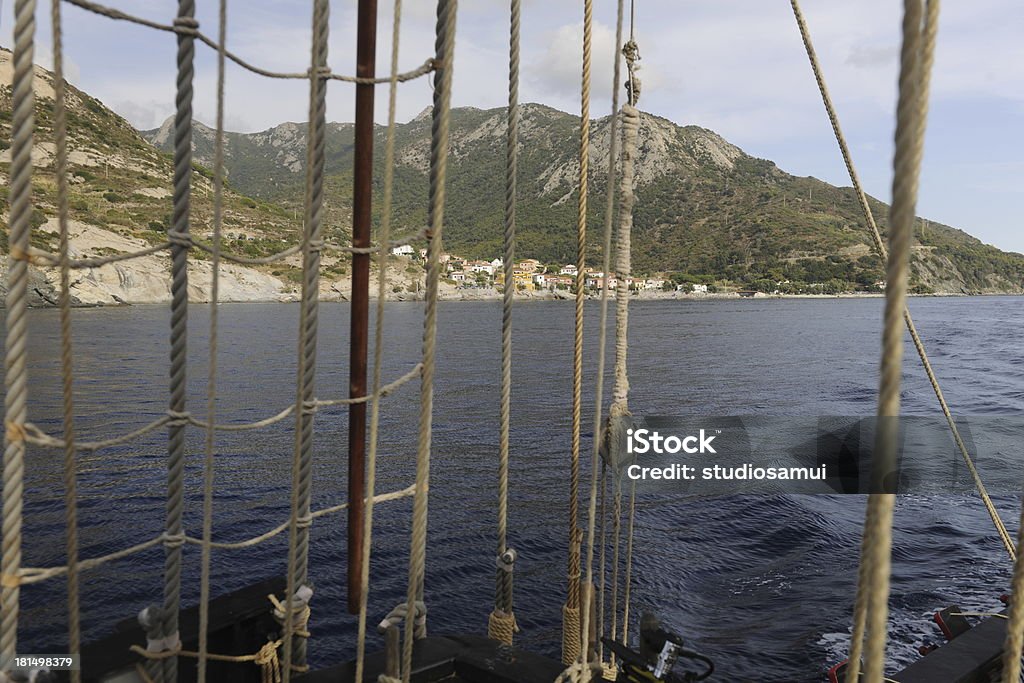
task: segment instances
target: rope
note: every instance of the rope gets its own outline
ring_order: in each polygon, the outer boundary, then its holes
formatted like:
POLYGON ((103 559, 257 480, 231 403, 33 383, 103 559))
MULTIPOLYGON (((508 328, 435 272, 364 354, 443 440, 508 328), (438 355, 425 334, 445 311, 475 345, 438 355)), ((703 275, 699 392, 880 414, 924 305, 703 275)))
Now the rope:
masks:
MULTIPOLYGON (((889 249, 878 410, 879 423, 876 438, 875 486, 879 485, 889 463, 895 462, 899 436, 900 385, 902 372, 903 330, 909 267, 909 257, 927 114, 928 84, 933 57, 939 2, 928 0, 926 13, 922 0, 906 0, 904 16, 894 161, 893 198, 890 214, 889 249)), ((866 516, 861 563, 864 569, 859 584, 848 680, 857 680, 860 667, 860 642, 866 631, 865 654, 865 673, 868 681, 879 681, 883 677, 887 621, 894 493, 871 493, 866 516)))
MULTIPOLYGON (((830 121, 853 187, 873 240, 877 253, 887 261, 888 254, 853 162, 846 139, 843 133, 816 54, 811 41, 810 33, 797 0, 790 1, 823 103, 830 121)), ((906 326, 957 446, 971 474, 972 478, 989 515, 1011 560, 1016 560, 1016 549, 1009 533, 993 503, 959 432, 908 308, 904 308, 903 314, 906 326)))
MULTIPOLYGON (((198 31, 198 26, 183 26, 163 24, 128 14, 118 10, 85 0, 63 0, 80 8, 114 20, 121 20, 158 30, 180 34, 186 33, 215 50, 222 50, 219 44, 198 31)), ((324 65, 317 70, 322 78, 357 84, 403 83, 421 77, 435 70, 436 66, 434 59, 429 59, 420 66, 409 72, 394 74, 389 78, 366 78, 335 74, 324 65)), ((276 72, 257 67, 229 51, 224 50, 225 57, 244 69, 261 76, 277 79, 310 79, 310 72, 276 72)))
MULTIPOLYGON (((5 412, 5 437, 3 467, 3 509, 0 572, 5 577, 16 575, 20 568, 25 444, 22 429, 27 417, 27 329, 26 318, 28 274, 27 264, 12 260, 8 268, 8 289, 6 301, 5 412)), ((12 99, 11 160, 9 179, 9 246, 23 250, 28 247, 30 236, 32 150, 34 129, 33 59, 36 3, 32 0, 17 0, 15 4, 12 99)), ((0 670, 16 655, 19 587, 4 579, 0 588, 0 670)))
MULTIPOLYGON (((183 656, 199 659, 200 670, 205 672, 205 660, 233 663, 253 662, 261 668, 261 683, 283 683, 282 667, 277 653, 285 639, 267 641, 256 653, 245 655, 227 655, 207 652, 202 648, 198 651, 182 650, 180 641, 176 641, 176 645, 167 649, 155 650, 135 645, 130 646, 130 651, 144 658, 149 665, 167 661, 178 656, 183 656)), ((308 606, 296 613, 296 635, 306 639, 310 635, 306 628, 309 612, 308 606)), ((282 616, 284 608, 274 595, 267 595, 275 607, 275 616, 282 616)), ((137 666, 137 673, 148 683, 153 683, 152 679, 145 669, 137 666)), ((290 671, 305 672, 309 668, 304 666, 292 666, 290 671)))
MULTIPOLYGON (((70 270, 69 265, 67 152, 66 93, 63 68, 62 25, 60 0, 51 0, 51 22, 53 41, 54 102, 55 172, 56 177, 59 227, 60 289, 58 300, 60 321, 64 451, 63 474, 66 526, 68 641, 68 653, 80 652, 80 626, 79 603, 77 469, 74 421, 73 346, 71 322, 70 270)), ((77 670, 70 673, 71 683, 81 683, 81 672, 77 670)))
MULTIPOLYGON (((605 632, 605 600, 607 572, 607 522, 608 518, 606 501, 607 495, 607 464, 601 460, 599 517, 600 523, 600 537, 598 543, 600 549, 598 563, 599 578, 597 600, 597 612, 596 616, 598 633, 602 636, 605 632)), ((604 644, 599 640, 597 644, 599 661, 604 661, 604 644)))
MULTIPOLYGON (((457 0, 438 0, 435 45, 438 66, 434 84, 430 160, 428 221, 430 225, 423 341, 423 375, 421 387, 418 441, 416 464, 416 494, 414 499, 407 597, 407 604, 422 602, 426 548, 427 517, 435 360, 437 304, 445 201, 452 76, 456 22, 457 0)), ((414 633, 411 620, 406 622, 402 669, 403 681, 408 683, 411 672, 414 633)))
MULTIPOLYGON (((622 107, 623 141, 619 217, 617 236, 615 272, 620 284, 616 297, 615 366, 612 406, 609 413, 609 430, 614 429, 613 422, 621 422, 630 416, 628 405, 629 382, 627 361, 628 353, 628 306, 630 293, 626 283, 631 274, 631 230, 633 221, 634 189, 634 166, 641 113, 635 108, 640 92, 640 83, 635 74, 640 56, 636 41, 631 37, 622 50, 628 70, 627 91, 629 103, 622 107)), ((622 489, 621 478, 616 474, 614 484, 612 598, 611 635, 616 638, 617 631, 622 489)), ((628 607, 624 606, 623 632, 629 627, 624 618, 628 615, 628 607)), ((608 446, 612 447, 618 440, 608 440, 608 446)), ((632 530, 632 512, 629 525, 632 530)), ((636 508, 631 504, 631 512, 636 508)))
POLYGON ((512 367, 512 310, 515 287, 513 274, 515 253, 516 213, 519 121, 520 113, 518 101, 520 46, 521 0, 510 0, 509 68, 506 149, 506 184, 503 245, 504 284, 501 328, 502 358, 500 414, 500 437, 498 479, 497 562, 494 608, 488 620, 488 636, 510 646, 516 629, 513 608, 513 580, 512 565, 503 566, 502 559, 507 554, 508 483, 510 444, 512 367))
MULTIPOLYGON (((621 41, 623 18, 623 1, 619 0, 618 4, 612 99, 611 139, 609 144, 608 183, 609 188, 605 218, 604 269, 606 281, 602 291, 595 389, 595 408, 593 431, 594 435, 601 434, 608 302, 607 276, 610 266, 611 240, 614 200, 614 169, 617 150, 618 92, 621 65, 618 45, 621 41)), ((595 437, 591 457, 591 486, 588 510, 586 584, 592 587, 598 480, 600 456, 600 439, 595 437)), ((567 671, 574 670, 586 680, 590 679, 590 670, 583 662, 588 659, 591 602, 593 593, 592 589, 585 592, 581 607, 582 613, 580 634, 581 650, 580 658, 567 671)), ((591 2, 585 2, 583 83, 589 84, 590 61, 587 36, 592 15, 590 8, 591 2)), ((578 279, 577 288, 582 289, 582 281, 578 279)), ((584 185, 587 178, 582 176, 584 185)))
MULTIPOLYGON (((226 0, 219 0, 219 33, 218 37, 216 125, 214 155, 214 199, 213 242, 207 395, 207 427, 205 437, 205 448, 203 484, 203 516, 199 613, 199 658, 197 670, 197 683, 205 683, 207 674, 211 547, 212 536, 214 481, 215 430, 210 425, 216 425, 217 352, 220 251, 223 216, 223 198, 225 59, 227 16, 226 0)), ((265 659, 269 668, 264 668, 264 681, 269 681, 269 670, 278 672, 276 648, 273 648, 273 657, 265 659)))
MULTIPOLYGON (((310 245, 320 239, 323 198, 323 175, 325 160, 326 83, 320 75, 320 69, 326 66, 328 47, 328 29, 329 5, 327 0, 316 0, 313 9, 309 109, 309 132, 307 142, 305 217, 306 222, 303 243, 303 282, 301 299, 296 396, 296 405, 307 405, 314 400, 317 339, 320 253, 310 245)), ((287 595, 291 596, 308 581, 309 526, 305 522, 310 516, 312 461, 313 412, 304 410, 296 412, 295 446, 292 467, 292 490, 288 564, 287 595)), ((294 640, 292 619, 285 619, 284 682, 288 683, 292 663, 303 667, 306 662, 306 640, 294 640)))
MULTIPOLYGON (((186 411, 188 269, 188 249, 174 240, 170 233, 188 236, 189 232, 192 161, 192 117, 194 38, 187 32, 178 32, 177 37, 177 85, 174 142, 174 174, 172 227, 168 234, 172 247, 170 393, 169 412, 180 414, 186 411)), ((166 533, 170 537, 181 535, 184 500, 185 424, 169 421, 166 533)), ((177 632, 180 600, 182 552, 180 544, 165 544, 163 631, 165 635, 177 632)), ((195 0, 179 0, 175 26, 194 26, 195 0)), ((173 657, 163 662, 163 683, 177 683, 177 660, 173 657)))
MULTIPOLYGON (((372 536, 380 407, 380 397, 382 377, 384 303, 387 283, 386 275, 388 260, 386 251, 380 250, 378 254, 378 289, 373 358, 374 358, 370 414, 366 491, 367 503, 364 508, 364 526, 359 604, 359 613, 355 681, 363 681, 366 627, 369 586, 369 568, 372 549, 372 536)), ((381 215, 380 242, 387 245, 390 232, 392 212, 397 98, 397 82, 392 78, 389 91, 388 122, 384 158, 384 183, 381 215)), ((393 21, 391 67, 392 77, 397 73, 399 54, 402 1, 395 0, 393 10, 393 21)))
MULTIPOLYGON (((92 452, 127 443, 169 424, 190 424, 204 430, 209 427, 209 423, 195 418, 187 413, 164 416, 138 429, 120 436, 105 440, 92 442, 80 441, 74 444, 77 452, 92 452)), ((417 364, 411 370, 394 381, 382 387, 378 393, 361 397, 324 400, 314 400, 304 404, 302 410, 315 412, 321 407, 334 407, 371 401, 375 396, 386 397, 398 388, 421 375, 422 364, 417 364)), ((258 429, 278 423, 294 413, 296 404, 292 404, 273 416, 251 423, 214 424, 212 429, 220 431, 244 431, 258 429)), ((47 434, 32 423, 25 423, 22 429, 25 441, 35 446, 60 449, 65 448, 65 440, 47 434)))
MULTIPOLYGON (((166 534, 160 534, 154 538, 127 548, 99 557, 82 560, 78 563, 78 571, 86 571, 149 549, 161 543, 174 542, 201 545, 204 541, 200 538, 184 535, 171 538, 166 534)), ((10 576, 4 574, 4 583, 14 585, 30 585, 68 573, 68 565, 43 568, 25 567, 20 569, 18 573, 10 576)), ((212 549, 236 550, 255 546, 280 534, 289 528, 290 520, 258 536, 235 542, 209 542, 212 549)), ((373 496, 374 503, 388 502, 410 497, 415 493, 415 487, 411 486, 404 489, 373 496)), ((309 522, 348 509, 348 502, 315 511, 309 515, 309 522)))
MULTIPOLYGON (((621 285, 615 296, 615 379, 608 419, 609 430, 614 428, 613 423, 621 423, 630 417, 629 402, 630 384, 627 361, 629 350, 629 310, 630 294, 627 282, 632 271, 631 262, 634 194, 633 189, 633 164, 636 156, 637 140, 640 128, 640 113, 634 106, 640 96, 640 80, 636 75, 640 51, 633 37, 633 19, 630 21, 630 39, 622 49, 629 75, 625 87, 630 102, 623 107, 623 159, 621 196, 622 200, 618 213, 617 242, 615 246, 615 275, 621 285)), ((623 491, 621 478, 616 475, 614 503, 614 547, 612 563, 611 598, 611 637, 615 638, 618 613, 618 550, 622 525, 622 505, 623 491)), ((627 583, 629 582, 633 543, 632 535, 636 496, 636 483, 634 480, 631 495, 627 565, 627 583)), ((623 643, 628 629, 629 605, 624 599, 623 614, 623 643)), ((608 439, 608 448, 619 441, 608 439)), ((626 596, 630 592, 627 585, 626 596)))
MULTIPOLYGON (((584 321, 583 309, 585 281, 589 151, 591 68, 592 46, 592 0, 584 0, 584 9, 581 82, 581 103, 579 153, 580 170, 578 186, 577 223, 577 252, 575 293, 573 362, 573 386, 571 414, 571 436, 569 524, 568 592, 566 606, 577 609, 580 604, 580 557, 576 554, 574 541, 578 533, 580 436, 581 431, 583 331, 584 321)), ((567 653, 563 652, 563 662, 567 663, 567 653)), ((583 623, 587 623, 585 613, 583 623)))
MULTIPOLYGON (((1022 650, 1024 646, 1024 599, 1020 596, 1024 596, 1024 561, 1019 557, 1015 560, 1011 582, 1011 594, 1016 598, 1010 601, 1009 616, 1003 648, 1002 665, 1002 683, 1018 683, 1020 679, 1022 650)), ((1018 538, 1018 545, 1024 541, 1024 505, 1022 505, 1018 538)))

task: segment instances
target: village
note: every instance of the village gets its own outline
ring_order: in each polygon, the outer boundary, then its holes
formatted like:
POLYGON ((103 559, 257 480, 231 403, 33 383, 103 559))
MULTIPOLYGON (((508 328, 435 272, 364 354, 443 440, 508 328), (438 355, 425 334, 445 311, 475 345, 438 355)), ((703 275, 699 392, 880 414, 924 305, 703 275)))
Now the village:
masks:
MULTIPOLYGON (((513 270, 513 280, 517 293, 569 290, 573 288, 578 277, 578 267, 573 264, 555 265, 545 264, 535 259, 523 259, 515 263, 513 270)), ((466 259, 453 254, 441 253, 440 258, 448 280, 459 288, 471 289, 482 288, 503 288, 505 283, 505 272, 503 260, 498 257, 490 261, 466 259)), ((692 284, 678 285, 663 277, 627 277, 620 281, 613 273, 607 279, 609 290, 618 290, 620 285, 633 292, 648 291, 673 291, 682 290, 694 294, 707 294, 709 286, 705 284, 692 284)), ((605 285, 605 273, 591 268, 584 268, 584 287, 590 290, 601 291, 605 285)), ((392 255, 409 258, 414 261, 425 262, 428 251, 424 248, 417 250, 408 244, 391 249, 392 255)))

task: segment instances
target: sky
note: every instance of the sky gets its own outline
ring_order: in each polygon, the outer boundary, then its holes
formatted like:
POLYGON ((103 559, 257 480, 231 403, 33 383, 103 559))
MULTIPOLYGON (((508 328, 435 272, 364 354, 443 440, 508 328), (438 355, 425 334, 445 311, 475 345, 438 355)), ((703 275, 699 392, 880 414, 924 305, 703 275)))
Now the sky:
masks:
MULTIPOLYGON (((752 155, 773 160, 785 171, 847 187, 849 183, 787 0, 636 0, 636 36, 642 56, 642 109, 681 124, 708 127, 752 155)), ((1017 0, 950 0, 942 6, 918 213, 928 219, 956 226, 1002 249, 1024 252, 1024 133, 1024 6, 1017 0)), ((802 6, 861 179, 870 195, 889 201, 902 3, 897 0, 803 0, 802 6)), ((156 127, 173 112, 176 46, 172 35, 100 17, 64 4, 65 64, 68 79, 143 129, 156 127)), ((567 112, 580 113, 582 0, 523 0, 521 102, 540 102, 567 112)), ((507 100, 508 0, 461 0, 457 27, 453 106, 503 107, 507 100)), ((295 72, 309 67, 311 3, 292 0, 229 0, 228 48, 266 69, 295 72)), ((260 78, 231 65, 227 72, 226 128, 248 132, 307 118, 307 83, 260 78)), ((610 114, 616 1, 594 0, 592 117, 610 114)), ((434 8, 430 0, 407 0, 403 3, 399 70, 413 69, 432 55, 434 8)), ((354 73, 356 0, 332 2, 329 64, 336 73, 354 73)), ((197 47, 195 116, 206 123, 214 123, 216 70, 214 51, 197 47)), ((428 80, 421 79, 399 86, 398 121, 409 120, 431 103, 428 80)), ((166 0, 106 0, 108 5, 164 23, 170 23, 177 4, 166 0)), ((352 121, 354 86, 333 81, 329 87, 328 120, 352 121)), ((378 74, 388 73, 391 51, 392 1, 379 0, 378 74)), ((51 65, 49 2, 42 1, 39 12, 37 63, 51 65)), ((217 1, 199 0, 197 17, 204 33, 217 36, 217 1)), ((12 0, 0 0, 0 45, 11 46, 12 0)), ((387 86, 378 89, 377 120, 386 122, 387 86)))

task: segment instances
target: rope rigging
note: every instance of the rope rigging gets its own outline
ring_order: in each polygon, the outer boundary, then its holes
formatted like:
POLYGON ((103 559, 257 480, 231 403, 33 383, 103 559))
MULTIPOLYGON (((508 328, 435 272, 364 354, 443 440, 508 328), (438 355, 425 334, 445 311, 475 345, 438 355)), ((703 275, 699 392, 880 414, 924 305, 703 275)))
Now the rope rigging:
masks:
MULTIPOLYGON (((16 0, 13 86, 6 373, 0 663, 16 652, 19 587, 67 573, 69 651, 79 650, 79 573, 161 544, 165 547, 163 603, 147 615, 151 648, 135 650, 146 660, 139 674, 148 681, 177 681, 179 656, 197 657, 200 682, 205 680, 207 661, 256 661, 266 681, 284 681, 306 669, 310 589, 308 565, 310 525, 315 518, 346 509, 348 503, 311 511, 313 424, 318 407, 370 403, 371 417, 357 656, 357 679, 363 675, 374 503, 414 496, 406 599, 385 618, 382 627, 404 622, 405 637, 397 673, 381 679, 410 681, 414 640, 426 638, 425 565, 439 282, 441 263, 457 0, 438 0, 434 57, 413 72, 398 72, 401 0, 395 0, 391 72, 385 79, 336 76, 327 68, 329 0, 314 0, 311 65, 306 73, 273 73, 249 65, 226 49, 226 0, 220 0, 219 36, 215 42, 198 31, 194 0, 180 0, 173 25, 158 24, 83 0, 62 0, 98 14, 174 33, 178 47, 174 135, 173 218, 165 243, 133 253, 73 261, 69 254, 66 97, 62 74, 60 0, 52 0, 55 85, 54 130, 60 242, 56 255, 30 246, 33 116, 32 68, 35 1, 16 0), (170 251, 172 282, 169 401, 166 415, 128 434, 93 443, 77 439, 74 420, 70 271, 164 251, 170 251), (222 252, 224 72, 227 59, 267 77, 310 80, 304 225, 301 243, 267 257, 252 259, 222 252), (250 424, 216 423, 218 274, 220 262, 269 263, 300 253, 303 259, 295 402, 277 415, 250 424), (377 247, 327 244, 322 239, 327 81, 390 85, 382 216, 377 247), (168 427, 167 498, 164 531, 158 537, 99 558, 80 559, 77 532, 77 454, 125 443, 163 427, 168 427), (324 249, 377 256, 379 275, 372 392, 357 399, 318 400, 315 394, 320 254, 324 249), (237 542, 212 541, 215 432, 263 428, 293 416, 295 424, 289 519, 265 534, 237 542), (287 589, 283 602, 272 598, 283 633, 255 654, 230 657, 207 652, 211 550, 250 547, 288 529, 287 589), (397 84, 434 71, 427 227, 411 236, 390 241, 397 84), (59 268, 63 428, 58 439, 28 421, 26 294, 29 263, 59 268), (429 240, 421 362, 393 383, 382 385, 383 324, 388 248, 423 237, 429 240), (21 567, 25 444, 63 449, 67 565, 43 568, 21 567), (204 245, 190 235, 195 41, 216 49, 218 65, 212 244, 204 245), (421 379, 415 483, 406 489, 377 495, 375 485, 380 399, 417 376, 421 379), (189 251, 194 247, 211 253, 213 262, 206 420, 193 418, 186 406, 188 283, 189 251), (201 546, 199 651, 183 651, 178 633, 184 545, 201 546), (186 429, 191 426, 205 430, 201 538, 187 536, 183 518, 186 429)), ((632 3, 629 40, 622 44, 624 0, 618 2, 606 202, 602 289, 591 478, 586 536, 579 521, 583 333, 590 138, 590 101, 593 18, 592 0, 584 0, 574 334, 567 599, 563 607, 562 680, 584 681, 608 671, 596 646, 604 632, 604 447, 610 449, 629 412, 628 309, 635 168, 641 113, 636 107, 641 92, 632 3), (606 421, 602 416, 609 283, 616 277, 614 383, 606 421), (601 491, 601 592, 593 582, 599 482, 601 491), (627 67, 626 102, 619 110, 620 46, 627 67), (615 236, 615 268, 611 264, 616 189, 620 200, 615 236)), ((918 186, 939 7, 939 0, 905 0, 889 247, 884 244, 856 174, 796 0, 791 2, 818 85, 878 252, 888 261, 879 404, 878 461, 891 460, 896 452, 904 325, 910 334, 956 442, 1014 566, 1013 589, 1024 594, 1024 565, 984 486, 953 419, 906 305, 910 242, 918 186)), ((519 129, 520 0, 510 0, 509 79, 507 131, 498 514, 494 607, 488 622, 488 635, 509 645, 517 628, 513 608, 513 551, 507 539, 512 369, 512 329, 519 129)), ((863 536, 848 680, 859 680, 863 652, 865 680, 883 681, 893 503, 893 494, 875 493, 869 499, 863 536)), ((620 558, 623 485, 613 468, 611 640, 628 641, 636 482, 629 492, 625 557, 620 558), (619 585, 623 587, 620 632, 619 585)), ((1003 681, 1017 681, 1024 633, 1024 601, 1015 601, 1009 612, 1003 681)))
MULTIPOLYGON (((870 230, 875 249, 883 260, 888 260, 888 252, 855 168, 850 151, 833 104, 798 0, 791 0, 791 4, 804 46, 829 119, 856 196, 870 230)), ((1005 525, 994 505, 968 451, 940 387, 939 383, 908 308, 903 311, 904 321, 958 449, 967 466, 981 498, 1003 544, 1012 562, 1016 557, 1016 548, 1005 525)))
MULTIPOLYGON (((909 269, 909 258, 927 115, 929 82, 933 60, 939 8, 939 0, 905 0, 893 171, 892 203, 890 211, 889 251, 886 275, 886 301, 883 328, 877 429, 872 477, 875 488, 893 468, 899 446, 900 385, 902 372, 903 332, 909 269)), ((875 492, 869 496, 863 535, 849 669, 846 680, 859 681, 862 646, 865 655, 864 672, 868 683, 881 681, 884 670, 891 555, 892 525, 895 493, 875 492)))
MULTIPOLYGON (((610 272, 614 194, 617 123, 621 115, 623 130, 619 219, 616 248, 616 277, 622 287, 616 295, 615 379, 612 405, 608 413, 607 431, 619 429, 628 415, 628 288, 625 284, 630 271, 630 238, 634 192, 633 166, 638 135, 640 115, 634 105, 639 94, 639 82, 635 77, 635 62, 638 57, 633 37, 621 53, 626 57, 629 73, 629 102, 619 111, 618 100, 620 54, 616 48, 613 90, 613 112, 608 164, 609 184, 605 221, 604 277, 602 292, 595 403, 594 433, 604 435, 594 440, 591 462, 591 486, 588 515, 586 577, 581 606, 579 642, 579 652, 559 677, 559 681, 589 681, 594 674, 608 675, 612 672, 599 660, 591 638, 592 626, 602 631, 603 623, 591 625, 591 610, 593 602, 593 569, 598 487, 602 445, 618 442, 602 428, 604 357, 610 272)), ((589 99, 589 70, 590 58, 588 28, 589 13, 585 11, 584 30, 584 113, 589 99)), ((614 543, 612 619, 614 632, 617 617, 618 557, 618 530, 614 543)), ((621 41, 624 1, 620 0, 618 8, 616 47, 621 41)), ((589 126, 581 126, 581 149, 587 149, 589 126)), ((586 177, 581 169, 581 194, 586 177)), ((578 236, 581 242, 586 233, 581 230, 578 236)), ((577 319, 578 335, 582 320, 577 319)), ((623 630, 629 629, 624 617, 623 630)), ((619 514, 617 510, 615 516, 617 526, 619 514)))
POLYGON ((494 607, 488 618, 488 637, 512 645, 514 633, 518 630, 513 610, 513 571, 516 554, 507 544, 508 493, 512 372, 512 309, 515 287, 514 274, 519 121, 520 113, 518 101, 520 46, 521 0, 510 0, 509 68, 506 143, 506 184, 503 243, 503 260, 504 282, 501 331, 501 381, 498 485, 496 578, 494 607))
MULTIPOLYGON (((60 245, 56 255, 32 248, 29 242, 31 202, 31 150, 34 133, 32 74, 35 2, 22 0, 16 4, 12 137, 6 367, 6 414, 3 511, 2 610, 0 629, 0 672, 16 651, 19 587, 67 574, 69 651, 79 651, 78 584, 80 573, 163 544, 165 548, 164 604, 146 610, 144 620, 150 646, 139 653, 145 658, 138 671, 144 681, 176 681, 179 656, 197 657, 200 681, 205 678, 207 661, 254 661, 263 668, 264 681, 288 681, 292 672, 304 671, 310 589, 307 584, 309 527, 314 519, 347 509, 349 502, 310 511, 312 417, 323 407, 371 403, 371 464, 375 453, 380 400, 413 379, 423 378, 416 484, 401 490, 375 495, 372 469, 366 506, 416 495, 411 576, 422 596, 422 557, 425 551, 425 522, 431 417, 428 399, 433 363, 438 263, 443 207, 455 2, 439 2, 437 56, 409 75, 397 72, 399 4, 396 0, 393 64, 389 79, 353 79, 333 74, 326 68, 327 0, 317 0, 313 22, 313 67, 305 74, 268 75, 310 80, 310 127, 307 142, 307 178, 305 226, 301 243, 269 257, 250 259, 221 252, 220 233, 223 216, 223 128, 224 62, 229 59, 260 74, 226 50, 226 2, 220 1, 220 33, 216 43, 199 33, 193 0, 180 0, 173 25, 159 25, 82 1, 66 0, 97 13, 173 32, 178 43, 174 139, 173 216, 165 243, 138 252, 78 260, 69 258, 67 150, 60 0, 53 0, 55 94, 54 123, 60 245), (166 415, 128 433, 92 443, 76 438, 74 427, 73 378, 70 312, 70 270, 132 259, 166 250, 170 251, 172 270, 170 397, 166 415), (386 159, 393 166, 395 90, 398 83, 437 70, 431 168, 430 227, 390 241, 391 172, 386 172, 384 220, 377 245, 357 246, 325 243, 319 236, 323 198, 325 86, 330 79, 366 85, 387 82, 391 87, 390 133, 386 159), (382 314, 377 317, 377 350, 373 392, 356 398, 318 400, 314 393, 319 255, 324 249, 357 254, 376 254, 380 262, 380 287, 384 288, 388 249, 428 235, 434 236, 433 285, 424 324, 424 360, 389 385, 381 383, 382 314), (303 254, 303 281, 295 403, 273 416, 250 423, 217 423, 215 418, 217 337, 218 266, 221 260, 267 264, 298 253, 303 254), (157 537, 97 558, 79 559, 77 535, 76 455, 132 442, 164 426, 169 429, 166 527, 157 537), (289 520, 265 533, 236 542, 212 541, 212 518, 215 432, 262 429, 291 417, 296 421, 289 520), (288 587, 284 601, 273 601, 283 635, 253 655, 231 657, 207 652, 211 549, 247 548, 274 537, 289 530, 288 587), (53 437, 26 420, 27 265, 60 268, 61 352, 64 427, 61 435, 53 437), (26 444, 63 450, 68 564, 42 568, 21 566, 22 492, 26 444), (218 51, 218 103, 214 171, 213 242, 209 245, 193 240, 190 229, 193 44, 197 39, 218 51), (185 407, 188 253, 194 246, 214 256, 206 420, 194 418, 185 407), (183 519, 184 431, 189 425, 205 430, 202 537, 187 536, 183 519), (198 651, 183 651, 178 633, 183 545, 200 545, 200 631, 198 651)), ((425 605, 416 600, 418 617, 409 621, 415 638, 425 637, 425 605)), ((366 593, 361 594, 361 622, 365 628, 366 593)), ((386 300, 381 288, 378 306, 386 300)))

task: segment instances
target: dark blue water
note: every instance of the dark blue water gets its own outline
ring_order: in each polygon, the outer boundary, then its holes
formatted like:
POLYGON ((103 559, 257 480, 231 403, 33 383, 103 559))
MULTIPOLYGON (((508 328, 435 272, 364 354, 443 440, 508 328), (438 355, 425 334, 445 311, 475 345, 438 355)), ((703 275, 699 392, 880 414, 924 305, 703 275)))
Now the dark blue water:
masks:
MULTIPOLYGON (((721 681, 820 681, 828 664, 843 658, 849 633, 864 499, 854 496, 735 497, 711 500, 647 495, 638 501, 632 614, 651 607, 717 663, 721 681)), ((631 406, 635 414, 871 415, 874 409, 882 300, 639 301, 630 305, 631 406)), ((493 597, 499 366, 500 304, 454 302, 441 305, 426 587, 432 632, 484 632, 493 597)), ((515 598, 521 645, 553 655, 559 650, 566 554, 573 307, 563 302, 536 302, 516 307, 510 543, 519 551, 515 598)), ((901 497, 897 505, 891 609, 891 670, 913 659, 918 643, 939 638, 928 618, 934 610, 955 602, 971 610, 989 611, 1007 586, 1010 566, 980 503, 974 498, 901 497)), ((160 306, 75 311, 77 416, 80 439, 103 438, 140 427, 166 410, 168 312, 160 306)), ((955 414, 1019 414, 1024 410, 1023 301, 1015 298, 914 299, 910 304, 955 414)), ((159 431, 135 443, 80 457, 80 516, 83 559, 108 553, 160 534, 164 517, 165 436, 159 431)), ((222 306, 218 419, 250 422, 275 413, 294 400, 297 305, 222 306)), ((228 542, 254 536, 284 521, 288 508, 293 421, 260 431, 218 435, 214 537, 228 542)), ((338 514, 313 524, 310 572, 315 585, 310 650, 314 667, 341 661, 354 653, 355 620, 344 612, 344 518, 338 514)), ((87 638, 100 637, 116 622, 161 599, 162 549, 157 548, 85 573, 82 620, 87 638)), ((25 566, 64 564, 60 452, 31 450, 26 474, 25 566)), ((408 500, 377 507, 372 566, 371 622, 404 598, 411 506, 408 500)), ((399 489, 413 482, 418 385, 413 382, 383 402, 378 491, 399 489)), ((31 311, 31 420, 53 434, 60 431, 60 389, 56 311, 31 311)), ((339 408, 322 410, 316 418, 314 509, 344 501, 347 414, 339 408)), ((23 589, 19 651, 63 644, 65 586, 60 578, 23 589)), ((213 553, 213 591, 219 594, 286 570, 285 534, 254 549, 213 553)), ((322 306, 317 395, 324 400, 347 392, 347 304, 322 306)), ((385 378, 396 378, 419 358, 422 304, 388 304, 385 378)), ((208 307, 191 307, 189 409, 205 416, 208 307)), ((201 529, 202 433, 190 429, 186 529, 198 537, 201 529)), ((908 344, 903 404, 908 413, 931 414, 935 399, 908 344)), ((585 461, 589 461, 597 304, 591 304, 586 349, 585 461)), ((191 605, 198 596, 199 549, 187 545, 184 600, 191 605)), ((1015 534, 1018 500, 1006 496, 996 501, 1015 534)))

